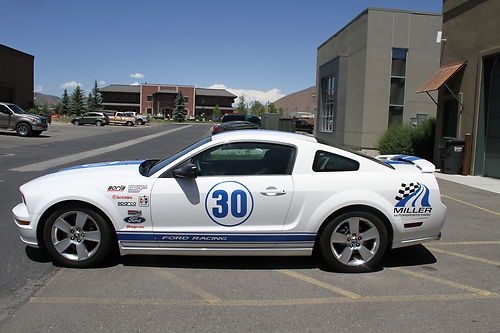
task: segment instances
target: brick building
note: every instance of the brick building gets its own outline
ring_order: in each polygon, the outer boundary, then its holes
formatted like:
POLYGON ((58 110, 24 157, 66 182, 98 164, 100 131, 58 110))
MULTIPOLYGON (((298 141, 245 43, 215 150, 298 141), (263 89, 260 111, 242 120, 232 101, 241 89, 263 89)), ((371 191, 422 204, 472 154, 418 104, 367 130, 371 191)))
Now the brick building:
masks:
POLYGON ((236 96, 223 89, 218 89, 198 88, 193 86, 179 85, 157 84, 125 85, 113 84, 100 89, 102 95, 104 108, 108 110, 125 111, 134 111, 139 113, 152 115, 163 114, 167 117, 171 117, 177 94, 181 91, 185 99, 185 107, 188 118, 199 117, 211 118, 213 109, 217 104, 223 113, 232 113, 233 109, 232 105, 236 96))
POLYGON ((33 107, 34 67, 34 56, 28 54, 0 44, 0 102, 5 102, 14 103, 26 109, 27 108, 33 107))

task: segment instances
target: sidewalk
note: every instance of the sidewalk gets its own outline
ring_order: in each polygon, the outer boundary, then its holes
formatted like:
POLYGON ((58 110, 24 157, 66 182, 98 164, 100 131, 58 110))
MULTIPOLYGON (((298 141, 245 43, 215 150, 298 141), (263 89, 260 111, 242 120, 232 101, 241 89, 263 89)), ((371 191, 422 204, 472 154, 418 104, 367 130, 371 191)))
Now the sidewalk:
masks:
POLYGON ((500 179, 493 178, 480 176, 467 176, 446 174, 435 172, 436 178, 445 180, 457 183, 475 188, 500 194, 500 179))

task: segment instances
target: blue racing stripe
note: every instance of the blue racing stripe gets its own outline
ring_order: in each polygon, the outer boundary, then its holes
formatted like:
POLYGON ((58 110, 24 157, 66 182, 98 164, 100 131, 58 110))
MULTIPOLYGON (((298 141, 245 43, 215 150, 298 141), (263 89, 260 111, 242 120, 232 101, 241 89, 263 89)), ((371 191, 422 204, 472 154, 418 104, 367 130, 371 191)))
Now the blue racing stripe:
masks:
POLYGON ((144 160, 135 160, 131 161, 126 161, 110 162, 106 162, 89 164, 74 166, 66 168, 59 170, 60 171, 66 171, 70 170, 83 169, 101 167, 112 166, 133 165, 137 165, 141 164, 144 160))
POLYGON ((155 233, 129 232, 125 233, 121 232, 117 232, 118 240, 129 241, 145 241, 168 242, 237 242, 241 243, 264 242, 284 242, 313 241, 316 239, 316 234, 206 234, 184 233, 155 233))

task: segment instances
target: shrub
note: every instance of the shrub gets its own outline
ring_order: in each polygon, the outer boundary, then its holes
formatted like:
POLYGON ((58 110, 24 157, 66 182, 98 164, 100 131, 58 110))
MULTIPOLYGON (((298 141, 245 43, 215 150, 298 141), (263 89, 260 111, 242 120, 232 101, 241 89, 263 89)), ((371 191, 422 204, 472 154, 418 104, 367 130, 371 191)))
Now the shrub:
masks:
POLYGON ((414 128, 406 125, 390 127, 382 136, 377 144, 377 148, 381 154, 399 154, 414 155, 433 162, 434 137, 435 129, 435 119, 429 119, 414 128))
POLYGON ((377 147, 381 154, 402 154, 413 155, 414 153, 412 142, 412 131, 413 129, 408 126, 393 126, 388 129, 382 136, 379 141, 377 147))

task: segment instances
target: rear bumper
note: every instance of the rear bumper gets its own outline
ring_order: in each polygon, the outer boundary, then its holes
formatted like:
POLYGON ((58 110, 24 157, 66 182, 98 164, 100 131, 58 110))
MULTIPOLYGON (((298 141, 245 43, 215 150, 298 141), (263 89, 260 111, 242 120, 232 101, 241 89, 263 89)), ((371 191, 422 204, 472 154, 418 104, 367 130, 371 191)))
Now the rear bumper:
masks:
POLYGON ((12 209, 13 217, 19 233, 21 241, 23 241, 26 245, 37 248, 39 247, 36 235, 36 229, 31 222, 31 218, 29 214, 26 206, 24 203, 20 203, 12 209), (25 223, 30 222, 29 225, 25 223))

